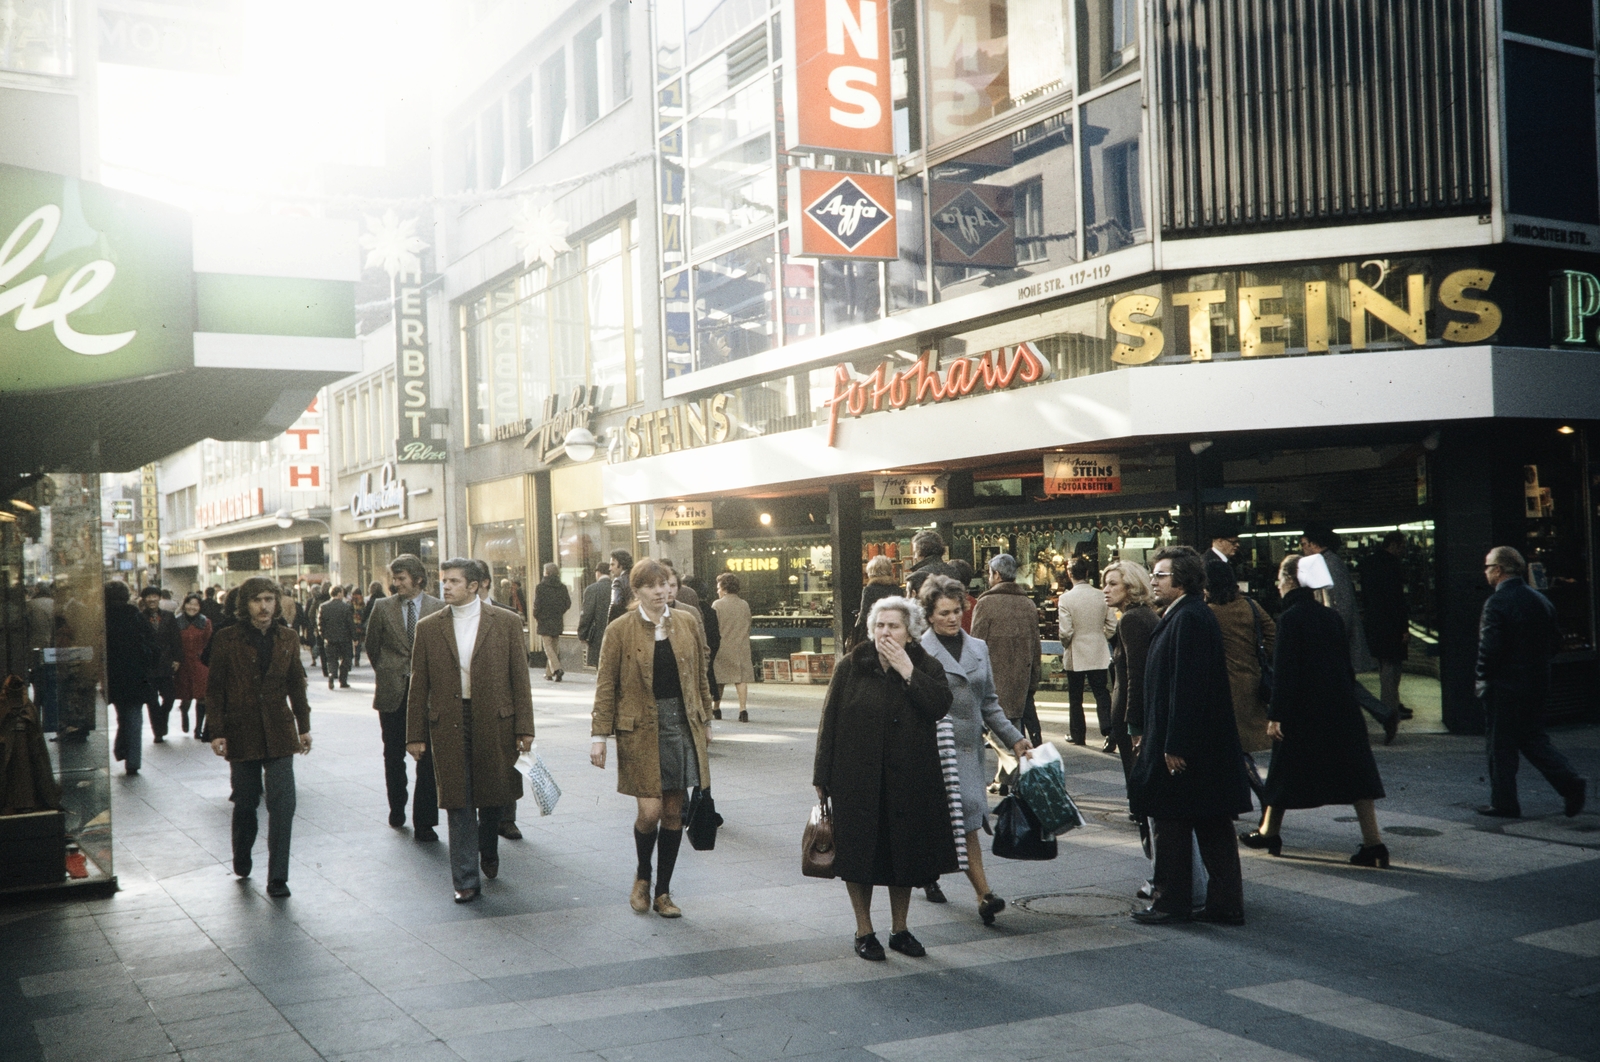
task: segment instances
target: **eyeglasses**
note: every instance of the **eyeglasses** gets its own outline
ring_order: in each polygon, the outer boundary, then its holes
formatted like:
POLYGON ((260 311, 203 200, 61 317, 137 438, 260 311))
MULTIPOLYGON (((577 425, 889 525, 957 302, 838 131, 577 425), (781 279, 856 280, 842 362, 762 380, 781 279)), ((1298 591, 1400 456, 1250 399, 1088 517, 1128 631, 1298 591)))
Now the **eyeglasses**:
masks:
POLYGON ((1498 570, 1502 567, 1497 564, 1489 564, 1485 566, 1485 571, 1492 570, 1498 570))
POLYGON ((1170 579, 1172 574, 1170 571, 1151 572, 1151 580, 1170 579))

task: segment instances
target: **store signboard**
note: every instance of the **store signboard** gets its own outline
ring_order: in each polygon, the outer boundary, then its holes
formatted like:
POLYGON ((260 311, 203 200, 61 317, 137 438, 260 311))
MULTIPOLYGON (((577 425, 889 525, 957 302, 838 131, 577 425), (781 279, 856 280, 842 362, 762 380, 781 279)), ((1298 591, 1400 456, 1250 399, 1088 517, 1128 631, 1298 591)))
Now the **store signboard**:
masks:
POLYGON ((797 0, 785 5, 792 66, 784 81, 787 148, 791 151, 813 151, 886 156, 894 155, 889 34, 889 0, 797 0))
POLYGON ((799 256, 816 257, 895 260, 898 256, 895 182, 893 176, 834 172, 794 168, 789 171, 791 186, 789 200, 799 211, 798 223, 790 230, 800 232, 799 256))
POLYGON ((1003 186, 936 181, 932 185, 930 212, 935 262, 941 265, 1011 267, 1016 265, 1014 231, 1012 221, 1011 189, 1003 186))
POLYGON ((549 464, 565 454, 565 440, 568 433, 580 427, 591 430, 596 413, 600 389, 596 386, 579 385, 571 392, 564 409, 559 396, 552 395, 545 399, 542 419, 537 426, 530 426, 524 437, 524 447, 535 447, 535 453, 540 464, 549 464))
POLYGON ((196 316, 192 237, 188 215, 171 207, 61 175, 0 164, 0 377, 7 392, 42 391, 103 384, 170 373, 193 367, 193 333, 196 316))
POLYGON ((446 455, 445 447, 434 440, 432 429, 435 420, 428 363, 429 346, 427 304, 424 288, 428 281, 418 269, 399 273, 395 282, 395 310, 397 374, 400 391, 400 414, 397 461, 403 464, 444 462, 446 455))
POLYGON ((134 502, 130 499, 114 499, 112 503, 112 519, 116 521, 128 521, 134 519, 134 502))
POLYGON ((358 485, 350 500, 350 511, 352 518, 358 522, 364 522, 370 530, 379 519, 385 517, 397 517, 404 520, 406 516, 408 495, 405 481, 398 477, 393 463, 385 462, 381 468, 378 484, 374 485, 371 471, 362 473, 358 481, 358 485))
POLYGON ((1043 455, 1044 473, 1044 489, 1047 496, 1072 496, 1114 494, 1121 492, 1120 458, 1115 454, 1048 453, 1043 455))
POLYGON ((236 72, 243 54, 244 32, 244 9, 236 0, 100 0, 96 7, 99 25, 98 60, 104 63, 126 64, 197 73, 224 75, 236 72))
POLYGON ((658 531, 708 530, 714 528, 711 503, 668 503, 654 505, 654 525, 658 531))
POLYGON ((196 506, 196 525, 203 528, 261 516, 265 511, 264 488, 258 487, 196 506))
POLYGON ((922 475, 883 475, 874 477, 874 506, 876 510, 930 510, 946 508, 949 475, 926 474, 922 475))
POLYGON ((897 370, 889 363, 881 364, 871 374, 858 379, 849 363, 836 366, 833 396, 825 401, 829 414, 828 446, 836 446, 839 416, 859 417, 868 412, 957 399, 978 390, 994 392, 1041 381, 1050 375, 1049 363, 1031 341, 950 361, 941 369, 935 368, 936 354, 927 350, 911 367, 897 370))
MULTIPOLYGON (((320 393, 281 438, 284 450, 289 459, 284 468, 284 489, 288 491, 306 491, 321 492, 329 483, 324 473, 320 455, 324 452, 323 414, 320 404, 320 393)), ((312 504, 312 499, 299 504, 312 504)))
POLYGON ((622 445, 612 450, 612 462, 674 452, 724 442, 730 437, 733 425, 726 408, 734 396, 726 393, 720 393, 695 402, 682 403, 627 418, 623 426, 622 445))
POLYGON ((160 565, 159 495, 156 471, 156 466, 152 463, 141 467, 141 493, 143 540, 146 567, 157 570, 160 565))

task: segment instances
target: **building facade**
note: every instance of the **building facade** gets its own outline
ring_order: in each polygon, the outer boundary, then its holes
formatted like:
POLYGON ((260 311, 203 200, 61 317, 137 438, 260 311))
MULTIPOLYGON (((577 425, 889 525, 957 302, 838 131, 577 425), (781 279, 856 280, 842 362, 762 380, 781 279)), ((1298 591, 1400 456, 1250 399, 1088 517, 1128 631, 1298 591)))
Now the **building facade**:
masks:
POLYGON ((604 504, 683 513, 696 572, 739 572, 765 636, 756 655, 836 649, 854 617, 866 559, 884 553, 904 568, 915 528, 938 526, 956 555, 979 568, 998 551, 1015 555, 1052 631, 1054 598, 1071 558, 1144 560, 1165 542, 1207 543, 1221 529, 1241 536, 1241 580, 1270 600, 1276 567, 1309 523, 1334 527, 1354 571, 1390 530, 1403 531, 1411 643, 1406 698, 1456 732, 1482 725, 1471 687, 1484 553, 1498 543, 1522 549, 1563 624, 1551 713, 1592 717, 1597 709, 1591 439, 1600 404, 1594 317, 1600 309, 1592 2, 1522 5, 1443 0, 1361 14, 1331 1, 1282 8, 1231 0, 979 0, 659 3, 652 26, 662 391, 625 420, 602 477, 604 504))

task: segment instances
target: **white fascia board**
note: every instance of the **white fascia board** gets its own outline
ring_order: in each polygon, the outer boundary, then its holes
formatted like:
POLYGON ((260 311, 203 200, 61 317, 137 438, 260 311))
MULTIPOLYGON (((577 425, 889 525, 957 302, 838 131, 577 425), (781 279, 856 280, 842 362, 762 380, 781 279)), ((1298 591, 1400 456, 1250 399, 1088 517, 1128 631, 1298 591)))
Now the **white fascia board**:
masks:
POLYGON ((356 373, 362 369, 362 345, 359 339, 196 332, 194 336, 194 363, 196 367, 252 370, 303 371, 323 373, 356 373))
POLYGON ((1316 259, 1342 258, 1365 259, 1384 254, 1412 253, 1492 244, 1494 227, 1474 216, 1448 218, 1314 228, 1194 238, 1166 238, 1161 242, 1158 268, 1165 270, 1206 270, 1316 259))
POLYGON ((271 277, 358 282, 363 271, 358 226, 354 220, 312 218, 287 216, 204 213, 193 216, 194 268, 195 272, 271 277))
MULTIPOLYGON (((821 426, 607 465, 601 473, 605 505, 694 498, 852 476, 910 465, 923 466, 1058 447, 1140 438, 1199 437, 1228 432, 1470 419, 1496 416, 1497 365, 1514 363, 1524 405, 1542 390, 1571 388, 1574 363, 1563 352, 1511 350, 1479 346, 1136 367, 945 403, 841 419, 835 448, 826 446, 827 427, 821 426)), ((1589 417, 1600 417, 1600 355, 1587 354, 1592 365, 1572 407, 1586 404, 1589 417)))

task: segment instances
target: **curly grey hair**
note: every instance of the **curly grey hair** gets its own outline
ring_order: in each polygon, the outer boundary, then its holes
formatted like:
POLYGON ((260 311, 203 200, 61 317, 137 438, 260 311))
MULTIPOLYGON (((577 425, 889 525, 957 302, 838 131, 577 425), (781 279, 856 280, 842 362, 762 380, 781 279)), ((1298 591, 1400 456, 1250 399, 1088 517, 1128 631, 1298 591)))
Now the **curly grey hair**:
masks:
POLYGON ((913 640, 919 639, 926 630, 927 626, 923 610, 918 603, 903 596, 891 596, 879 600, 872 606, 867 617, 866 628, 870 636, 875 628, 876 621, 880 613, 887 610, 899 611, 905 619, 905 625, 913 640))

